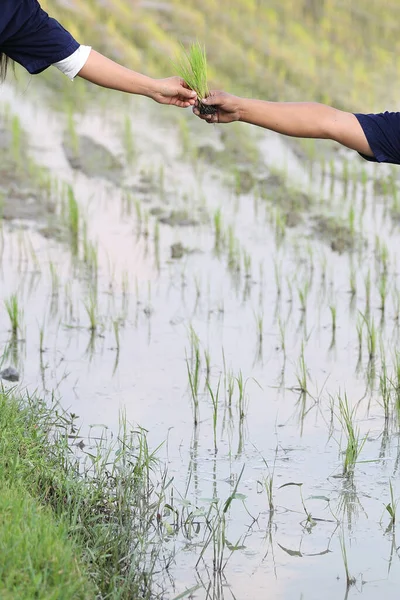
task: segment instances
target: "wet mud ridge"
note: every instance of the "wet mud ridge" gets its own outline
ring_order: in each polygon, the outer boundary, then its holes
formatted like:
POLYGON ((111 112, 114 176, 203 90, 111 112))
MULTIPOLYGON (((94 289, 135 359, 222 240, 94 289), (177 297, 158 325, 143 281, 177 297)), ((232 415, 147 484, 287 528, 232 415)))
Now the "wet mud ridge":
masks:
POLYGON ((0 121, 0 214, 2 218, 9 221, 15 219, 33 220, 43 223, 47 222, 56 211, 56 205, 49 193, 48 186, 48 175, 44 169, 36 165, 29 157, 23 133, 15 123, 12 130, 0 121))

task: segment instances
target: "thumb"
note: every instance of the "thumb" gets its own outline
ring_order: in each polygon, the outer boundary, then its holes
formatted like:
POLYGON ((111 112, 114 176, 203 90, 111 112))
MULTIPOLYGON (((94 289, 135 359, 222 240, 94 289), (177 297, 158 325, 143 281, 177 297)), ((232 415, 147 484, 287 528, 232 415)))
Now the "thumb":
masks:
POLYGON ((210 105, 214 106, 219 105, 223 102, 221 95, 215 92, 211 92, 210 95, 203 99, 202 98, 202 103, 206 105, 210 105))
POLYGON ((196 92, 192 90, 187 88, 182 85, 179 90, 179 93, 182 97, 190 99, 195 99, 197 96, 196 92))

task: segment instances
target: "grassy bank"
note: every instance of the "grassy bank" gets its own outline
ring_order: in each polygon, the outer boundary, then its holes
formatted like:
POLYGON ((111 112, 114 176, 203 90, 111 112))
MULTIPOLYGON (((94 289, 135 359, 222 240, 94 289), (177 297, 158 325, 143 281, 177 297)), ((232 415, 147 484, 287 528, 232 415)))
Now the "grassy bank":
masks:
POLYGON ((0 567, 0 597, 5 599, 18 598, 66 598, 151 598, 152 575, 157 559, 157 537, 155 524, 162 494, 153 497, 154 489, 151 483, 151 474, 156 458, 149 453, 143 431, 132 433, 125 427, 112 447, 102 439, 78 460, 72 451, 75 434, 74 417, 58 411, 56 407, 48 408, 38 399, 19 400, 3 393, 0 398, 0 544, 2 559, 0 567))

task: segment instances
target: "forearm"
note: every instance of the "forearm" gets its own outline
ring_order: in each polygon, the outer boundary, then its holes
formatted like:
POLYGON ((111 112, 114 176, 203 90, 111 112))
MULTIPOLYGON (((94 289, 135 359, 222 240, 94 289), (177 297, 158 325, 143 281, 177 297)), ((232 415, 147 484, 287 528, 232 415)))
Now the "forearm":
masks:
POLYGON ((240 104, 240 120, 249 123, 257 125, 288 136, 299 137, 324 138, 328 137, 329 130, 328 123, 337 120, 341 111, 325 105, 309 102, 300 103, 270 102, 259 100, 241 99, 240 104))
POLYGON ((300 103, 284 103, 247 99, 239 99, 240 120, 249 123, 272 130, 278 133, 294 137, 324 139, 330 139, 368 156, 374 156, 365 135, 357 119, 354 114, 342 111, 326 105, 308 102, 300 103))
POLYGON ((133 71, 118 64, 95 51, 92 50, 86 63, 78 74, 81 77, 93 83, 103 87, 133 94, 137 94, 152 97, 154 90, 154 80, 149 77, 133 71))

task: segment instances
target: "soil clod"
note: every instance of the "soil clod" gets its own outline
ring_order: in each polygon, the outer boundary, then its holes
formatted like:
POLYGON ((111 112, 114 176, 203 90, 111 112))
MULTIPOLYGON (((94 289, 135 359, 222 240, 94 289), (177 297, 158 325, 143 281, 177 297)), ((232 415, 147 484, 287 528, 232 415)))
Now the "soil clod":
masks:
POLYGON ((12 382, 18 382, 20 378, 20 374, 19 373, 16 369, 12 367, 9 367, 0 372, 0 379, 1 379, 12 382))

